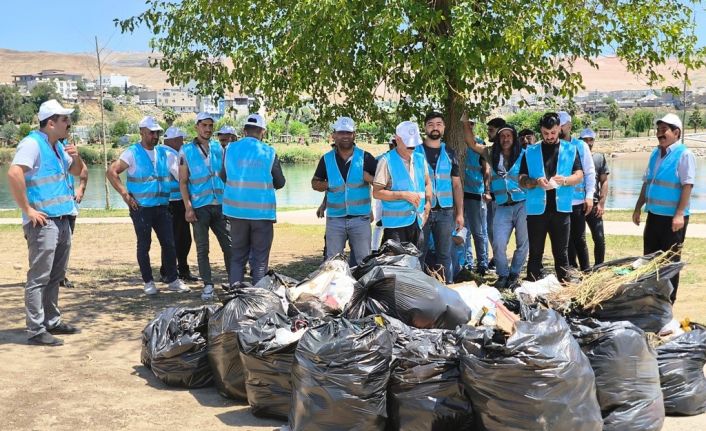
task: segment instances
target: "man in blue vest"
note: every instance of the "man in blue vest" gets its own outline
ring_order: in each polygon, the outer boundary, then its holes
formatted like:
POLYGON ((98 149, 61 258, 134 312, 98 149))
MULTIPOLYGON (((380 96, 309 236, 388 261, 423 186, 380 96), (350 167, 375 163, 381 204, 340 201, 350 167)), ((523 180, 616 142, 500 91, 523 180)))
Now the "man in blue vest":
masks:
POLYGON ((586 228, 586 216, 592 212, 596 181, 594 161, 589 146, 583 141, 571 136, 572 126, 572 118, 566 111, 559 111, 561 129, 560 138, 569 142, 576 147, 581 163, 581 167, 584 174, 583 181, 575 187, 572 202, 570 236, 568 252, 570 266, 578 257, 578 268, 585 272, 591 268, 585 234, 586 228))
MULTIPOLYGON (((494 227, 493 223, 496 204, 492 193, 490 193, 491 200, 487 201, 486 210, 486 236, 491 242, 494 234, 494 227)), ((501 117, 494 117, 486 123, 488 135, 488 140, 490 143, 494 142, 497 132, 507 124, 505 120, 501 117)), ((495 259, 494 255, 488 263, 488 269, 492 270, 496 269, 495 259)), ((485 272, 481 266, 478 270, 481 275, 485 275, 485 272)))
POLYGON ((355 146, 355 123, 350 117, 339 117, 333 126, 334 148, 321 157, 311 182, 313 190, 326 192, 326 231, 325 235, 326 249, 326 260, 344 251, 347 240, 351 249, 350 266, 361 264, 363 259, 370 254, 371 240, 370 216, 371 212, 370 183, 372 183, 377 163, 371 154, 355 146))
MULTIPOLYGON (((591 232, 592 239, 594 243, 594 265, 598 265, 604 262, 605 258, 605 236, 603 222, 602 218, 604 213, 608 194, 609 182, 608 178, 610 173, 604 153, 593 152, 593 148, 595 140, 595 133, 589 128, 582 130, 579 137, 588 145, 591 150, 596 173, 596 190, 593 197, 594 205, 591 213, 586 216, 586 222, 591 232)), ((574 261, 570 257, 571 265, 576 266, 574 261)))
POLYGON ((214 120, 209 114, 201 112, 196 116, 197 138, 183 146, 180 152, 180 187, 185 209, 185 219, 193 225, 194 238, 196 245, 199 274, 203 281, 204 286, 201 296, 203 301, 211 300, 215 294, 209 255, 209 230, 214 233, 224 256, 226 271, 230 273, 231 249, 231 241, 223 214, 222 206, 224 183, 220 176, 223 165, 224 150, 220 143, 212 139, 214 120))
POLYGON ((400 242, 410 242, 419 248, 425 240, 422 234, 422 228, 426 222, 431 208, 432 191, 428 168, 426 160, 422 153, 414 150, 423 143, 417 124, 411 121, 404 121, 396 127, 396 147, 378 160, 375 176, 373 182, 373 197, 382 201, 382 223, 384 230, 382 243, 390 239, 400 242))
MULTIPOLYGON (((170 165, 169 191, 170 189, 169 208, 172 215, 174 237, 176 253, 178 277, 184 281, 193 282, 200 279, 192 274, 191 274, 188 263, 188 255, 190 251, 192 243, 191 229, 190 225, 185 218, 185 209, 179 185, 179 171, 178 166, 170 165)), ((165 131, 163 144, 168 154, 170 160, 178 160, 179 156, 179 152, 183 145, 185 134, 182 130, 176 127, 172 126, 165 131)), ((160 268, 160 274, 164 280, 164 268, 160 268)))
POLYGON ((266 130, 265 120, 258 114, 251 114, 245 119, 244 132, 245 136, 234 144, 228 146, 225 155, 222 177, 226 180, 223 201, 223 213, 229 218, 231 229, 232 247, 229 282, 231 286, 243 281, 246 263, 250 257, 251 267, 252 283, 256 284, 268 271, 269 257, 273 239, 273 226, 276 221, 276 203, 275 190, 284 187, 285 179, 274 149, 263 141, 266 130))
POLYGON ((516 129, 511 125, 507 124, 498 130, 491 148, 478 144, 475 138, 472 122, 464 122, 464 137, 469 149, 486 159, 491 167, 492 179, 490 187, 495 197, 494 229, 492 239, 493 253, 496 260, 496 271, 498 278, 494 286, 499 289, 514 288, 519 281, 519 274, 527 258, 529 247, 526 210, 526 192, 519 187, 519 173, 524 154, 516 129), (510 267, 507 260, 507 248, 513 229, 515 233, 516 246, 510 267))
POLYGON ((237 140, 237 135, 234 128, 232 126, 224 125, 218 131, 216 134, 217 138, 221 145, 224 151, 229 144, 237 140))
POLYGON ((69 115, 74 111, 63 107, 55 99, 42 103, 38 114, 39 129, 32 132, 20 142, 7 175, 9 188, 22 213, 24 235, 28 246, 29 267, 25 289, 25 310, 29 344, 54 346, 63 344, 62 340, 53 336, 57 334, 73 334, 79 332, 77 328, 62 321, 58 305, 59 283, 64 280, 71 247, 71 232, 68 219, 75 209, 74 197, 67 180, 68 175, 78 176, 85 166, 75 145, 69 144, 64 147, 57 142, 67 137, 71 122, 69 115))
POLYGON ((560 122, 558 114, 551 112, 542 116, 539 123, 543 140, 527 148, 520 169, 520 185, 527 190, 526 198, 527 225, 529 241, 529 255, 527 267, 528 277, 532 281, 541 279, 542 258, 547 234, 550 238, 556 274, 560 282, 568 281, 567 270, 569 266, 567 250, 570 230, 570 218, 574 187, 583 181, 583 174, 576 146, 559 138, 560 130, 560 122))
MULTIPOLYGON (((423 235, 426 240, 433 236, 436 267, 431 269, 439 274, 442 268, 446 283, 451 283, 453 279, 452 262, 451 254, 452 250, 452 232, 464 228, 464 192, 460 177, 460 171, 455 152, 442 141, 445 130, 445 122, 441 113, 432 111, 425 116, 424 125, 426 136, 423 145, 416 147, 416 151, 424 156, 426 160, 432 185, 431 211, 428 219, 424 226, 423 235)), ((423 241, 422 246, 422 252, 421 261, 425 263, 429 241, 423 241)))
MULTIPOLYGON (((681 120, 674 114, 668 114, 656 121, 658 146, 651 155, 648 166, 643 177, 643 185, 633 213, 633 221, 636 225, 640 224, 641 208, 645 205, 647 216, 644 232, 644 253, 649 254, 658 251, 674 251, 673 261, 681 260, 681 249, 684 241, 690 213, 690 196, 695 183, 696 165, 694 154, 683 144, 683 129, 681 120)), ((676 301, 679 278, 678 272, 671 280, 673 288, 671 296, 672 304, 676 301)))
POLYGON ((149 254, 153 229, 156 234, 162 251, 161 262, 164 273, 164 279, 170 291, 183 292, 191 291, 178 277, 177 271, 172 216, 169 211, 170 175, 175 173, 178 162, 177 158, 162 146, 157 146, 162 128, 152 116, 146 116, 140 121, 139 126, 141 140, 127 148, 110 167, 106 175, 111 184, 120 195, 128 207, 137 238, 137 259, 144 285, 144 294, 155 295, 158 291, 154 282, 149 254), (119 176, 123 171, 127 171, 127 189, 123 184, 119 176))

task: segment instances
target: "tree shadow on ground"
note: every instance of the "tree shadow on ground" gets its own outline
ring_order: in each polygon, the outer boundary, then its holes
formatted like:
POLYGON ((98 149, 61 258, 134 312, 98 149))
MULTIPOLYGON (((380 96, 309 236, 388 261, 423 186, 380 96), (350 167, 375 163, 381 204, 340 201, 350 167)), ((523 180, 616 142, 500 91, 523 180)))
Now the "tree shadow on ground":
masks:
POLYGON ((310 255, 308 256, 302 256, 291 262, 271 266, 270 269, 278 273, 300 280, 304 278, 319 267, 323 261, 322 255, 310 255))

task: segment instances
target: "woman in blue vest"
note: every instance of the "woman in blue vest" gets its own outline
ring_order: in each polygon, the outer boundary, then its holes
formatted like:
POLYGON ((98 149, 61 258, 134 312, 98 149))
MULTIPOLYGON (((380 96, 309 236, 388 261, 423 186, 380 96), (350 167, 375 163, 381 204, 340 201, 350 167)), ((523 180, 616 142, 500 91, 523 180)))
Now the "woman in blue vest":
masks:
POLYGON ((229 282, 231 286, 243 281, 246 263, 250 257, 252 276, 252 283, 256 284, 268 270, 269 256, 273 239, 273 225, 276 221, 276 203, 275 190, 284 187, 285 181, 279 161, 273 148, 262 141, 266 131, 266 121, 258 114, 251 114, 246 118, 244 128, 245 137, 230 145, 226 150, 222 175, 225 180, 225 188, 223 198, 223 214, 229 218, 231 229, 231 240, 232 246, 229 282))
POLYGON ((465 121, 464 127, 466 142, 472 142, 469 146, 473 151, 483 155, 488 161, 491 168, 491 181, 490 188, 495 197, 494 228, 491 240, 496 264, 496 271, 498 279, 494 286, 499 289, 515 287, 519 280, 519 274, 527 258, 529 247, 525 205, 526 195, 519 185, 519 173, 524 154, 516 129, 511 125, 507 124, 501 127, 497 132, 491 148, 476 144, 474 138, 472 125, 465 121), (512 264, 508 267, 507 248, 513 229, 515 233, 516 245, 512 260, 512 264))
POLYGON ((552 112, 542 116, 539 125, 543 140, 527 148, 520 169, 520 185, 527 190, 526 198, 527 225, 529 241, 529 255, 527 267, 529 280, 538 280, 542 278, 541 264, 547 234, 549 234, 557 277, 561 282, 567 281, 568 257, 568 246, 574 186, 583 181, 583 174, 576 147, 568 142, 559 139, 560 123, 558 114, 552 112))
POLYGON ((224 184, 220 176, 223 164, 224 150, 218 141, 211 139, 214 121, 211 115, 203 112, 197 115, 196 120, 197 137, 182 147, 180 153, 180 188, 185 210, 185 220, 193 225, 194 238, 196 245, 199 274, 204 284, 201 297, 206 302, 214 297, 214 287, 209 256, 209 231, 213 232, 220 246, 224 257, 226 272, 230 273, 231 242, 222 208, 224 184))
POLYGON ((38 114, 39 129, 32 132, 20 142, 7 175, 9 188, 22 213, 24 235, 27 241, 30 266, 25 287, 25 311, 29 344, 53 346, 64 344, 62 340, 53 336, 59 334, 72 334, 79 332, 77 328, 62 321, 58 305, 59 283, 64 280, 71 247, 71 231, 68 217, 75 212, 74 196, 69 185, 69 177, 79 175, 85 166, 74 145, 63 146, 57 142, 67 137, 71 122, 70 115, 74 110, 64 108, 54 99, 42 103, 38 114))
POLYGON ((404 121, 397 126, 395 139, 397 143, 395 150, 391 150, 379 159, 373 184, 373 197, 382 201, 382 223, 384 230, 382 243, 389 239, 399 242, 408 242, 420 247, 424 239, 421 233, 431 208, 432 190, 426 161, 423 155, 414 149, 423 144, 417 124, 411 121, 404 121))
MULTIPOLYGON (((648 213, 644 231, 644 253, 649 254, 658 251, 675 251, 673 261, 679 261, 690 214, 690 197, 695 183, 696 165, 694 154, 684 145, 682 137, 683 130, 681 120, 675 114, 668 114, 656 121, 656 135, 659 145, 652 153, 643 180, 643 185, 633 213, 633 223, 640 225, 641 210, 643 205, 648 213)), ((671 280, 673 287, 671 298, 673 303, 676 299, 679 282, 679 272, 671 280)))
POLYGON ((160 243, 164 279, 170 291, 183 292, 191 291, 178 277, 172 220, 168 205, 171 191, 169 183, 170 177, 169 165, 177 162, 175 156, 170 158, 164 146, 157 146, 162 128, 153 117, 145 116, 139 124, 141 141, 129 146, 110 167, 106 175, 111 184, 120 195, 129 208, 137 239, 137 259, 144 285, 144 294, 155 295, 158 291, 154 282, 149 254, 153 229, 160 243), (123 171, 127 171, 127 187, 124 186, 119 176, 123 171))
POLYGON ((349 263, 353 266, 362 263, 363 258, 370 254, 371 240, 370 216, 371 212, 370 184, 373 180, 377 163, 373 156, 355 146, 355 124, 350 117, 339 117, 333 127, 334 148, 320 159, 311 183, 314 190, 326 193, 326 223, 325 242, 326 258, 328 259, 344 251, 346 242, 350 243, 351 253, 349 263))

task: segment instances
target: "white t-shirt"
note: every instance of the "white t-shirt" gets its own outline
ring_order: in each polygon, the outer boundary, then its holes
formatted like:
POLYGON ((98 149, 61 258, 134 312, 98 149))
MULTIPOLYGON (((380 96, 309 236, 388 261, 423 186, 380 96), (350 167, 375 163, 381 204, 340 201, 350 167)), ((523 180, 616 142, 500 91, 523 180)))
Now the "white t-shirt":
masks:
MULTIPOLYGON (((196 145, 198 152, 203 158, 204 156, 204 162, 209 169, 210 167, 210 147, 206 147, 206 151, 205 156, 203 151, 198 147, 200 147, 198 143, 194 143, 194 145, 196 145)), ((183 145, 179 152, 179 156, 180 160, 184 160, 184 163, 187 163, 185 154, 183 150, 183 145)), ((188 168, 188 163, 187 166, 188 168)))
MULTIPOLYGON (((167 166, 170 172, 175 178, 179 179, 178 157, 176 151, 170 148, 167 148, 167 166)), ((127 170, 129 175, 134 175, 137 168, 133 150, 125 150, 121 155, 119 159, 126 163, 128 166, 127 170)), ((156 167, 156 153, 155 149, 151 150, 144 149, 148 155, 153 165, 153 168, 156 167)))

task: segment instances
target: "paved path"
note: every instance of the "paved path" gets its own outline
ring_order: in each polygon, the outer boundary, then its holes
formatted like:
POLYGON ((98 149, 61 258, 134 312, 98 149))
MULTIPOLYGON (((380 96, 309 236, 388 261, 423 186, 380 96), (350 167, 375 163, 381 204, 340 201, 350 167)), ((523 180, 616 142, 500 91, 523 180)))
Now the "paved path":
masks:
MULTIPOLYGON (((278 223, 287 223, 301 225, 325 225, 325 219, 318 219, 315 215, 315 208, 302 210, 286 211, 278 213, 278 223)), ((609 235, 618 235, 641 236, 643 233, 644 223, 640 226, 636 226, 631 222, 608 221, 604 223, 605 229, 605 233, 609 235)), ((79 217, 76 222, 79 224, 132 224, 131 219, 127 217, 84 218, 83 218, 79 217)), ((692 238, 706 238, 706 224, 690 224, 687 229, 687 237, 692 238)), ((21 223, 21 219, 7 218, 0 218, 0 225, 8 225, 21 223)))

